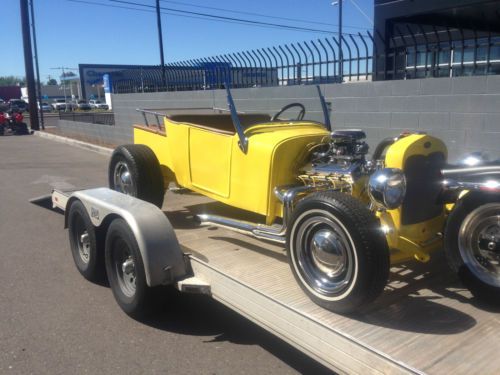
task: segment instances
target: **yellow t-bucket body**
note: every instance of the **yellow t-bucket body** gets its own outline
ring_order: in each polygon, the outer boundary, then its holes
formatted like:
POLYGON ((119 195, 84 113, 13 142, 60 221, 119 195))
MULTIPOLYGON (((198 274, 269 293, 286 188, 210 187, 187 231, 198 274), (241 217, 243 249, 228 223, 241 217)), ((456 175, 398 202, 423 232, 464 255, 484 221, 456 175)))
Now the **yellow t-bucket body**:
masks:
MULTIPOLYGON (((199 193, 226 204, 264 216, 267 225, 271 225, 277 217, 283 217, 283 206, 273 192, 276 187, 297 184, 300 170, 308 161, 311 147, 328 142, 330 134, 323 124, 309 121, 272 122, 268 121, 246 127, 243 133, 248 141, 247 150, 242 150, 239 135, 233 130, 230 115, 193 115, 165 117, 163 129, 134 125, 134 143, 148 145, 157 156, 166 182, 175 182, 179 186, 199 193)), ((439 187, 437 173, 447 157, 446 145, 437 138, 424 134, 413 134, 401 138, 387 148, 383 161, 385 167, 404 170, 408 181, 408 191, 402 206, 396 209, 376 212, 385 231, 390 250, 392 263, 413 258, 424 262, 429 259, 429 253, 442 247, 441 235, 446 217, 445 207, 436 201, 439 187)), ((367 178, 359 178, 350 193, 365 202, 369 201, 366 191, 367 178)), ((240 115, 241 122, 245 123, 245 115, 240 115)))
MULTIPOLYGON (((275 187, 297 183, 297 171, 306 161, 308 148, 312 145, 326 142, 330 134, 321 123, 300 121, 286 122, 268 122, 247 127, 244 132, 249 144, 245 153, 239 146, 239 137, 229 126, 222 129, 224 122, 230 121, 229 116, 220 116, 219 129, 180 121, 164 117, 164 132, 141 126, 134 126, 134 143, 147 145, 155 152, 167 180, 174 181, 180 186, 194 191, 229 205, 265 216, 267 224, 272 224, 275 218, 282 215, 282 205, 273 193, 275 187)), ((240 118, 244 121, 245 115, 240 118)))

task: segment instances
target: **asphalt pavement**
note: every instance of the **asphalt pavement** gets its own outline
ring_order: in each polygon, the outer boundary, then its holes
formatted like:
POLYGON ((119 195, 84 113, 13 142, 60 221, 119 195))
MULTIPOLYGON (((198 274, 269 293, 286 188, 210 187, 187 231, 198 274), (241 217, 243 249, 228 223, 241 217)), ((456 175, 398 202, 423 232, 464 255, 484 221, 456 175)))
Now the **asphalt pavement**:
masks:
POLYGON ((326 369, 290 346, 207 296, 171 294, 164 308, 146 321, 135 321, 123 313, 115 302, 109 286, 90 283, 81 277, 74 265, 70 252, 67 231, 63 229, 63 216, 46 208, 29 202, 32 198, 50 193, 52 188, 68 189, 106 186, 107 157, 98 153, 34 136, 7 136, 0 139, 0 374, 260 374, 329 373, 326 369))

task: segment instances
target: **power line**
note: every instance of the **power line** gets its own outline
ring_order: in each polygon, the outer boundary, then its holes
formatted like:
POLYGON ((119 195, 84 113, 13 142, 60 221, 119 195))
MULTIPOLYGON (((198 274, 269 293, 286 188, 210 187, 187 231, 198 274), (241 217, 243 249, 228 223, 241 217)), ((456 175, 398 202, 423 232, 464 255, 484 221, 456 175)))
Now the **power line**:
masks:
MULTIPOLYGON (((266 15, 264 14, 252 12, 238 10, 223 8, 208 6, 200 5, 192 3, 176 1, 166 0, 161 0, 161 2, 174 4, 178 5, 198 8, 205 9, 216 10, 231 13, 249 15, 266 18, 273 19, 283 20, 302 23, 311 24, 323 25, 328 26, 337 26, 330 23, 316 21, 284 17, 266 15)), ((365 30, 365 28, 354 26, 346 26, 346 27, 358 29, 365 30)))
POLYGON ((148 9, 136 8, 124 6, 115 5, 99 3, 94 1, 78 0, 67 0, 65 1, 71 2, 85 4, 90 5, 94 5, 112 8, 123 9, 129 10, 133 10, 150 13, 154 13, 154 11, 148 9))
POLYGON ((373 27, 374 23, 373 19, 368 16, 363 10, 358 3, 354 0, 350 0, 351 2, 364 17, 370 22, 373 27))
MULTIPOLYGON (((292 30, 314 32, 336 34, 334 31, 317 29, 307 28, 297 26, 280 24, 266 22, 233 17, 221 16, 205 13, 182 10, 171 8, 163 7, 160 9, 164 10, 199 16, 221 20, 227 20, 236 21, 253 25, 257 25, 272 26, 292 30)), ((145 4, 137 3, 129 1, 121 0, 107 0, 115 3, 120 3, 130 5, 140 6, 150 8, 154 6, 145 4)))
MULTIPOLYGON (((162 11, 161 14, 169 15, 177 17, 187 18, 192 19, 198 19, 207 21, 227 23, 244 25, 251 26, 274 29, 283 29, 283 27, 274 26, 256 25, 251 25, 247 23, 243 22, 226 20, 213 19, 205 17, 199 16, 188 15, 180 14, 169 12, 162 11)), ((155 13, 155 10, 136 8, 129 6, 125 6, 109 4, 105 4, 87 0, 65 0, 70 2, 106 7, 119 9, 132 10, 149 13, 155 13)), ((322 33, 331 34, 335 32, 330 31, 304 31, 306 32, 322 33)), ((292 31, 302 31, 304 30, 300 30, 290 29, 292 31)), ((137 5, 146 6, 143 4, 139 4, 137 5)))

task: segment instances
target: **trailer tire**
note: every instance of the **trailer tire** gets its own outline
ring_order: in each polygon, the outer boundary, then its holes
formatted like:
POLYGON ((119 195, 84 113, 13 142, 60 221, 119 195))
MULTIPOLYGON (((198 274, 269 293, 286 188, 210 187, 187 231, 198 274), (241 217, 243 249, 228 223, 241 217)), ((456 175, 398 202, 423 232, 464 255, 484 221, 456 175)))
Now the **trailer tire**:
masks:
POLYGON ((110 224, 107 231, 105 245, 105 265, 110 287, 117 302, 124 312, 135 319, 140 319, 152 311, 154 299, 154 288, 150 288, 147 284, 143 260, 136 240, 132 231, 126 222, 121 218, 116 218, 110 224))
POLYGON ((344 314, 362 311, 364 306, 375 299, 384 290, 389 274, 390 262, 387 241, 379 228, 380 224, 372 212, 357 200, 347 194, 330 191, 312 194, 298 203, 291 217, 286 241, 290 266, 298 283, 308 296, 317 304, 329 310, 344 314))
POLYGON ((103 252, 99 247, 99 245, 96 231, 84 206, 80 200, 74 200, 68 211, 68 230, 71 250, 75 265, 78 270, 82 275, 86 279, 93 282, 98 282, 103 280, 105 275, 104 268, 104 256, 103 252))
POLYGON ((109 185, 111 189, 133 196, 151 203, 161 208, 163 203, 165 191, 163 175, 161 169, 160 164, 155 154, 147 145, 135 145, 123 145, 116 148, 113 153, 109 165, 108 173, 109 185))

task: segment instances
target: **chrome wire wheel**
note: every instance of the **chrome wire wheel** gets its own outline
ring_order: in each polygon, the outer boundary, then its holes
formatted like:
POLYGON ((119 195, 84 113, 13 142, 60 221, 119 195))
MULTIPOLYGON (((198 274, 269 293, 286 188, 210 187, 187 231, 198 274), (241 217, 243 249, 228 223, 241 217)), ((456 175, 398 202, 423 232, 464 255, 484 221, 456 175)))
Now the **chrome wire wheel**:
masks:
POLYGON ((137 195, 136 187, 135 186, 131 172, 127 163, 123 161, 120 161, 116 163, 113 174, 114 178, 114 184, 115 190, 128 195, 135 196, 137 195))
POLYGON ((500 287, 500 203, 490 203, 481 206, 470 213, 461 224, 458 235, 458 245, 461 256, 464 262, 468 268, 478 279, 487 284, 496 287, 500 287))
POLYGON ((355 266, 355 260, 353 254, 353 245, 352 240, 346 230, 333 219, 327 216, 311 215, 301 220, 295 239, 295 260, 298 266, 300 275, 306 283, 315 293, 328 298, 337 296, 347 289, 353 277, 355 266))
POLYGON ((122 239, 118 238, 113 242, 112 253, 112 266, 120 289, 125 296, 132 297, 136 294, 136 272, 135 263, 130 250, 126 243, 122 239))

